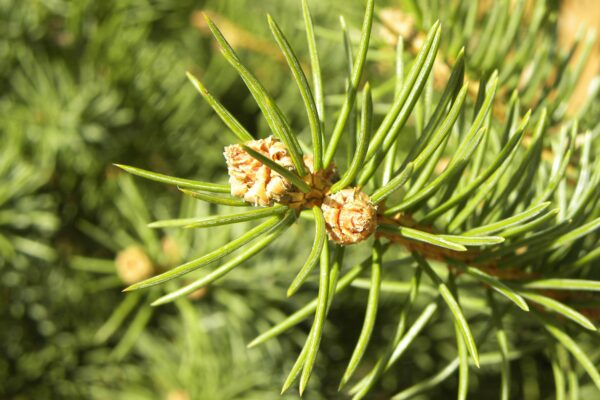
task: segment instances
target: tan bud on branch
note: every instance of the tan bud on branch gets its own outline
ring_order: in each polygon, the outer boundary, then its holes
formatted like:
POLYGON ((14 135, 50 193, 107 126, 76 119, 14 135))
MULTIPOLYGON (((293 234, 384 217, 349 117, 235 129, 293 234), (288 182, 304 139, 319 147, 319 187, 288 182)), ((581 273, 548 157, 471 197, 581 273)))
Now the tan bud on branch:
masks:
POLYGON ((152 276, 154 269, 152 263, 142 248, 135 246, 131 246, 118 253, 115 261, 117 273, 120 279, 126 284, 130 285, 141 281, 152 276))
POLYGON ((326 196, 322 205, 322 209, 325 219, 328 236, 333 241, 339 244, 346 245, 357 243, 366 239, 373 233, 377 225, 377 218, 376 207, 371 201, 368 195, 363 192, 358 188, 348 188, 326 196))

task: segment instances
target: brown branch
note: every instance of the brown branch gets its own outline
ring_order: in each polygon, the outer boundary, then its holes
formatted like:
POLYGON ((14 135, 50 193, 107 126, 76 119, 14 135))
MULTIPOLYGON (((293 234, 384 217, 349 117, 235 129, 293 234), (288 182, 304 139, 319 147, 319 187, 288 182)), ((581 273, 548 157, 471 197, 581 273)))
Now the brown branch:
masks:
MULTIPOLYGON (((376 237, 383 237, 406 248, 410 252, 416 252, 427 259, 445 262, 449 272, 457 276, 463 273, 463 269, 452 266, 452 261, 468 264, 476 259, 480 252, 472 249, 462 252, 447 249, 386 232, 377 232, 376 237)), ((517 282, 525 282, 541 277, 536 273, 527 272, 514 267, 498 268, 498 260, 489 263, 476 265, 476 268, 501 280, 517 282)), ((401 213, 391 217, 378 214, 378 223, 408 227, 435 234, 433 227, 419 225, 410 215, 401 213)), ((540 290, 543 295, 559 301, 598 300, 598 295, 578 291, 556 290, 540 290)), ((600 319, 600 305, 596 307, 587 305, 579 307, 571 305, 578 309, 581 313, 594 320, 600 319)), ((544 307, 533 305, 538 311, 545 312, 544 307)), ((488 286, 482 282, 482 286, 488 286)))

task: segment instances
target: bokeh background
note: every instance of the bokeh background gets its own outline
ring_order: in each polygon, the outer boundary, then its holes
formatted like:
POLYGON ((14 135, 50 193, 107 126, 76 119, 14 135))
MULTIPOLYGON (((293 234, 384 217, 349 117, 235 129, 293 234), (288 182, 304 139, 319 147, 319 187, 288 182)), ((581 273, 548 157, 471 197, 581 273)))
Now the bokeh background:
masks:
MULTIPOLYGON (((266 132, 266 125, 243 83, 221 57, 209 35, 201 13, 207 12, 276 99, 296 130, 307 136, 304 112, 266 23, 267 11, 276 18, 303 59, 307 60, 299 0, 76 0, 0 0, 0 399, 92 398, 163 399, 167 400, 280 398, 278 390, 305 334, 295 331, 258 349, 246 350, 246 343, 257 334, 303 304, 309 297, 285 298, 285 290, 295 271, 288 265, 301 265, 310 243, 309 226, 297 225, 294 237, 285 238, 225 280, 178 303, 154 309, 148 306, 155 292, 124 296, 123 276, 118 273, 119 260, 153 272, 164 270, 194 255, 216 247, 245 230, 246 226, 195 232, 150 229, 145 225, 152 220, 195 215, 208 215, 215 209, 184 199, 175 190, 124 175, 112 163, 124 163, 173 175, 217 182, 226 181, 222 150, 231 137, 184 76, 192 70, 252 133, 266 132)), ((362 1, 313 1, 311 5, 318 33, 326 93, 343 93, 346 64, 337 15, 344 14, 355 37, 363 9, 362 1)), ((335 364, 352 348, 342 333, 358 332, 361 321, 352 319, 352 313, 364 301, 363 296, 348 296, 329 327, 327 357, 321 357, 307 398, 334 398, 336 378, 342 366, 335 364)), ((596 1, 552 2, 561 42, 567 47, 584 19, 595 25, 600 14, 596 1)), ((600 65, 597 46, 573 101, 582 101, 600 65)), ((372 74, 390 74, 390 63, 378 61, 376 52, 370 67, 372 74)), ((384 1, 381 5, 397 7, 401 2, 384 1)), ((427 352, 428 343, 418 344, 427 352)))

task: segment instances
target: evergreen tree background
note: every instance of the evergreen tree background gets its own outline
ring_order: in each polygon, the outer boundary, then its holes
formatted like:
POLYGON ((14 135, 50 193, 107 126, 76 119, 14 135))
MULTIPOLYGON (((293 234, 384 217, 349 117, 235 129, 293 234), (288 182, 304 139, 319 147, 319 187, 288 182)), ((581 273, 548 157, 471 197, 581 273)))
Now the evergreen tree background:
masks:
MULTIPOLYGON (((183 232, 177 228, 150 229, 146 224, 154 220, 215 214, 218 208, 180 198, 178 191, 127 176, 111 164, 122 163, 175 176, 226 183, 222 148, 231 142, 226 128, 185 77, 192 70, 249 131, 266 136, 269 128, 241 79, 219 54, 201 12, 206 12, 273 96, 294 127, 308 139, 304 110, 283 58, 272 37, 264 15, 273 15, 308 68, 308 61, 300 1, 197 0, 22 1, 0 0, 0 375, 0 398, 255 399, 280 398, 279 391, 311 324, 306 322, 262 346, 246 349, 251 340, 316 297, 313 291, 286 298, 285 291, 310 250, 311 226, 303 220, 265 251, 221 281, 173 304, 156 308, 149 306, 159 293, 122 294, 124 284, 116 272, 115 259, 127 249, 140 248, 159 272, 218 247, 248 230, 249 224, 183 232)), ((587 139, 589 165, 596 165, 600 147, 600 84, 597 77, 599 50, 584 29, 575 45, 559 41, 583 26, 558 29, 558 20, 569 14, 568 1, 478 2, 472 25, 452 22, 469 13, 468 1, 376 1, 376 16, 366 72, 374 88, 374 115, 381 119, 392 100, 396 36, 403 36, 407 69, 426 33, 438 18, 449 37, 440 44, 441 85, 433 74, 425 96, 438 99, 460 46, 467 46, 466 76, 473 84, 469 94, 476 101, 478 84, 498 68, 502 79, 496 104, 505 114, 510 110, 512 89, 519 89, 523 108, 548 106, 551 127, 573 116, 579 117, 578 153, 587 139), (510 24, 501 6, 523 7, 522 24, 518 26, 512 43, 501 42, 495 53, 478 50, 480 41, 501 36, 510 24), (533 31, 529 49, 518 45, 527 41, 528 30, 533 31), (544 8, 536 25, 536 13, 541 3, 544 8)), ((520 329, 515 318, 504 328, 520 347, 511 354, 513 398, 557 398, 561 388, 573 396, 573 381, 580 381, 577 393, 581 399, 599 395, 592 381, 574 359, 539 330, 527 330, 528 340, 512 334, 520 329)), ((356 290, 337 296, 306 398, 347 398, 336 390, 362 326, 368 277, 353 282, 356 290)), ((348 67, 338 15, 345 16, 349 41, 357 52, 364 2, 309 1, 315 22, 325 90, 327 107, 341 106, 348 67)), ((383 400, 443 369, 457 355, 452 319, 439 317, 413 342, 409 353, 370 395, 383 400)), ((503 376, 499 353, 492 345, 483 349, 482 368, 471 374, 469 393, 473 398, 497 398, 503 376)), ((410 275, 404 274, 406 286, 383 291, 376 328, 371 341, 382 349, 393 335, 399 307, 405 300, 410 275)), ((598 281, 598 230, 586 237, 585 248, 597 248, 579 267, 585 279, 598 281)), ((600 362, 597 332, 572 332, 597 369, 600 362)), ((458 377, 433 382, 425 397, 455 397, 458 377)), ((407 129, 418 133, 428 112, 426 102, 419 102, 407 129)), ((476 298, 462 297, 462 307, 480 310, 490 306, 476 298)), ((380 351, 369 349, 361 375, 366 374, 378 359, 380 351)), ((350 250, 347 259, 361 262, 368 245, 350 250)), ((588 212, 589 221, 600 217, 597 192, 588 212)), ((583 298, 596 323, 598 297, 583 298)), ((579 166, 566 170, 575 186, 579 166)))

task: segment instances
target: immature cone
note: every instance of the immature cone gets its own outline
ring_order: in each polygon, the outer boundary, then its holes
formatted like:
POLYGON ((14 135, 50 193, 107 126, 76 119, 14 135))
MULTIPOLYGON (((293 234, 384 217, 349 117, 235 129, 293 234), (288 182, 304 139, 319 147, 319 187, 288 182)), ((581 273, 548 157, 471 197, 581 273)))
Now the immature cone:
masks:
MULTIPOLYGON (((232 196, 243 197, 245 201, 249 202, 255 205, 266 206, 270 205, 274 202, 278 202, 292 189, 292 184, 286 179, 248 154, 241 146, 235 145, 226 146, 224 154, 227 163, 232 196)), ((246 143, 247 146, 269 158, 289 170, 294 170, 293 162, 284 144, 271 136, 264 139, 257 140, 246 143)))
POLYGON ((347 188, 336 193, 327 195, 325 198, 321 207, 325 219, 327 232, 330 239, 338 244, 347 245, 357 243, 366 239, 374 232, 377 224, 376 207, 371 201, 368 195, 357 188, 347 188))
POLYGON ((136 283, 152 276, 154 269, 150 260, 143 250, 139 247, 135 246, 131 246, 118 253, 115 261, 117 273, 121 280, 125 283, 129 285, 136 283))

